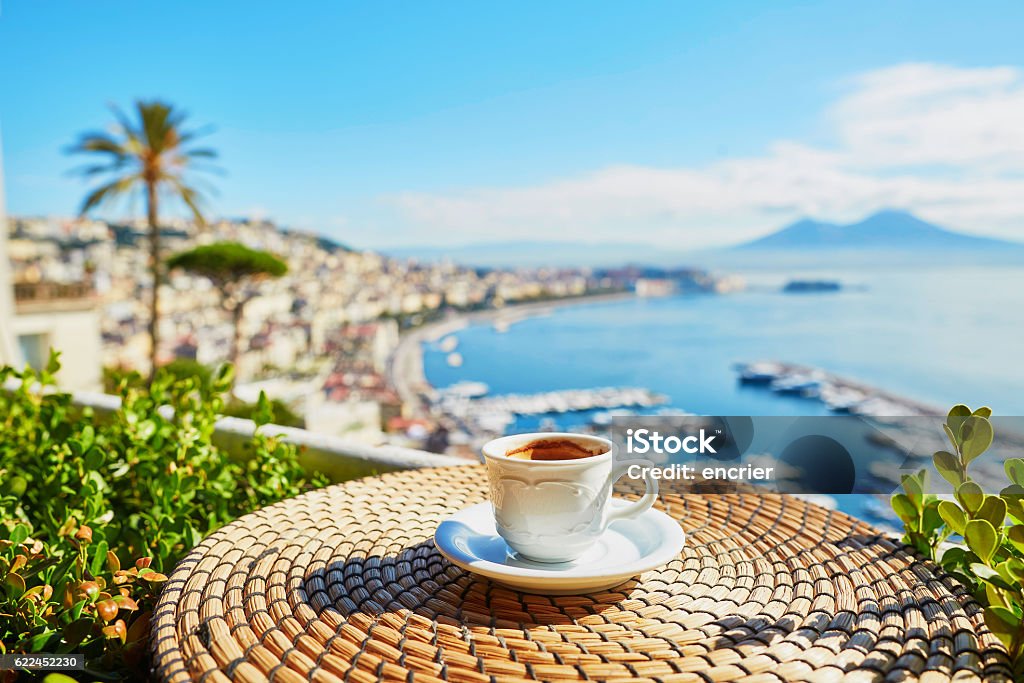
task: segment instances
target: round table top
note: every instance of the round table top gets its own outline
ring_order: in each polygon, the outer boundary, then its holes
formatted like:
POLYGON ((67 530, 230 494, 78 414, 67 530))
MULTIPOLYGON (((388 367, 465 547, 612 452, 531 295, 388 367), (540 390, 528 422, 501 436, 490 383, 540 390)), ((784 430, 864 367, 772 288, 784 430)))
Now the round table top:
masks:
MULTIPOLYGON (((946 680, 1013 680, 1005 650, 985 627, 979 606, 941 569, 914 556, 865 522, 795 498, 773 494, 679 494, 664 480, 659 507, 678 519, 689 537, 678 558, 610 590, 580 596, 545 596, 519 593, 470 574, 446 561, 432 544, 434 529, 449 513, 486 499, 486 473, 481 465, 394 473, 327 487, 246 515, 209 536, 180 563, 167 582, 153 617, 152 646, 156 676, 165 681, 402 681, 410 683, 592 680, 715 683, 720 682, 946 680)), ((627 479, 618 494, 635 495, 627 479)))

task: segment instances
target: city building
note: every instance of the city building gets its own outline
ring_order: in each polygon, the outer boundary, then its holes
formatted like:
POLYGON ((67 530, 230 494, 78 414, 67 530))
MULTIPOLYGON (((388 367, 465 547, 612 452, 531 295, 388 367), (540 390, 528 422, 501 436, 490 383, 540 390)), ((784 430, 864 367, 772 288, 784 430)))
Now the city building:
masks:
POLYGON ((10 265, 7 246, 8 236, 6 225, 4 186, 4 181, 2 161, 2 149, 0 149, 0 225, 5 226, 0 232, 0 365, 5 364, 17 363, 19 359, 16 355, 13 332, 13 293, 11 288, 10 265))
POLYGON ((42 282, 38 283, 14 283, 14 314, 10 324, 17 347, 18 359, 36 369, 46 366, 51 349, 61 352, 61 369, 56 378, 64 389, 74 390, 99 391, 102 387, 101 345, 99 312, 91 290, 85 283, 69 284, 42 282))
MULTIPOLYGON (((387 427, 403 414, 403 402, 394 385, 391 363, 402 331, 463 311, 584 294, 600 286, 590 271, 578 269, 474 269, 449 262, 422 263, 349 248, 311 233, 286 229, 266 220, 218 219, 204 229, 172 218, 161 227, 166 254, 218 241, 233 241, 276 254, 288 263, 288 272, 281 277, 245 283, 246 305, 238 323, 235 398, 252 403, 262 390, 297 413, 310 429, 376 443, 387 437, 387 427)), ((45 364, 51 346, 63 351, 60 381, 73 390, 99 387, 104 369, 149 371, 148 303, 153 285, 143 224, 129 220, 115 221, 53 216, 12 216, 4 232, 6 280, 14 283, 3 328, 9 330, 9 357, 35 365, 45 364)), ((221 292, 204 277, 180 269, 170 272, 161 286, 159 365, 183 358, 212 368, 229 358, 237 324, 221 302, 221 292)))

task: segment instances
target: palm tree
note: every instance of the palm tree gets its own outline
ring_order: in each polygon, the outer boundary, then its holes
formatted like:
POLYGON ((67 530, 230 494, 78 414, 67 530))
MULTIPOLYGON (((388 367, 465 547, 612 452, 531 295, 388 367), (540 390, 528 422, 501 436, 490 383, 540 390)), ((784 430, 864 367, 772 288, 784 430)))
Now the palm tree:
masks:
POLYGON ((244 307, 255 295, 250 285, 263 279, 280 277, 287 273, 288 268, 285 262, 269 252, 252 249, 242 244, 233 242, 218 242, 178 253, 167 260, 170 269, 180 268, 209 279, 220 292, 222 306, 232 319, 234 330, 229 359, 236 368, 240 349, 241 329, 244 307))
POLYGON ((203 130, 185 130, 186 113, 165 102, 140 100, 135 103, 133 120, 118 108, 112 108, 116 121, 112 132, 90 132, 82 134, 77 142, 68 149, 69 153, 87 153, 102 160, 98 163, 74 170, 86 178, 103 177, 105 181, 85 197, 80 209, 80 215, 142 190, 145 198, 149 240, 149 261, 153 282, 148 329, 150 338, 150 377, 155 372, 159 345, 159 286, 162 280, 162 261, 160 257, 159 207, 162 199, 183 202, 199 226, 205 223, 200 207, 201 193, 186 181, 186 173, 195 170, 210 170, 201 166, 201 161, 216 158, 216 151, 190 146, 203 130))

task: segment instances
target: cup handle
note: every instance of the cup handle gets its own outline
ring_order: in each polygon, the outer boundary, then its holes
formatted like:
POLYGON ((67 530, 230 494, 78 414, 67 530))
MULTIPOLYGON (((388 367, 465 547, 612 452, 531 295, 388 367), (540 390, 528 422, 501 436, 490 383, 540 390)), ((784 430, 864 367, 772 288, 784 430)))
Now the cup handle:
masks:
POLYGON ((613 470, 609 485, 609 489, 634 465, 640 466, 646 488, 645 494, 637 501, 626 507, 616 510, 609 510, 606 520, 606 526, 615 520, 635 518, 652 507, 658 496, 659 487, 658 482, 651 474, 651 469, 656 466, 649 460, 636 459, 618 462, 613 470))

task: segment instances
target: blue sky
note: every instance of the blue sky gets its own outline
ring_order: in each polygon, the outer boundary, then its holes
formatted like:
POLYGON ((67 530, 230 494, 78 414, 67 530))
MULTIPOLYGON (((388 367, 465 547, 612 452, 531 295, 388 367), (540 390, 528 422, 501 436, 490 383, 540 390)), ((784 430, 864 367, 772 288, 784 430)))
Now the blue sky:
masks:
POLYGON ((219 192, 208 204, 211 215, 262 215, 294 227, 315 230, 359 246, 462 243, 519 237, 702 246, 752 237, 802 214, 842 221, 893 204, 963 230, 1024 240, 1024 65, 1018 28, 1024 24, 1022 3, 704 3, 443 3, 404 4, 205 2, 150 3, 5 0, 0 15, 0 115, 8 212, 15 214, 73 214, 87 186, 65 174, 75 163, 60 152, 79 132, 108 123, 107 103, 157 96, 185 106, 196 122, 217 127, 207 141, 221 152, 219 192))

